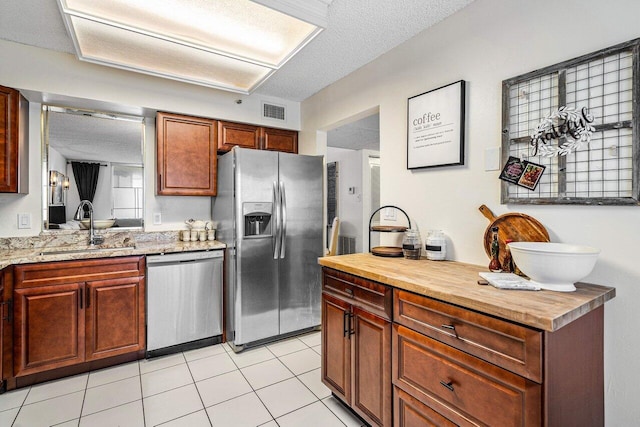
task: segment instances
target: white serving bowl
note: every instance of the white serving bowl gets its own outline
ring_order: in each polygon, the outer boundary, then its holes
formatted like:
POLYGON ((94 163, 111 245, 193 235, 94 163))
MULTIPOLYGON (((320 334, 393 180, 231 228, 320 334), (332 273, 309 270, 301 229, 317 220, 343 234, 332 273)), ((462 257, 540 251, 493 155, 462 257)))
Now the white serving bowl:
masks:
MULTIPOLYGON (((106 219, 102 220, 94 220, 94 229, 105 229, 109 228, 113 226, 116 220, 114 219, 106 219)), ((88 219, 83 219, 85 220, 81 220, 81 224, 82 224, 84 228, 88 229, 90 226, 90 220, 88 219)))
POLYGON ((542 242, 513 242, 508 245, 511 251, 514 262, 520 270, 534 282, 544 289, 566 292, 576 291, 574 284, 590 274, 596 263, 600 250, 592 247, 572 244, 542 242))

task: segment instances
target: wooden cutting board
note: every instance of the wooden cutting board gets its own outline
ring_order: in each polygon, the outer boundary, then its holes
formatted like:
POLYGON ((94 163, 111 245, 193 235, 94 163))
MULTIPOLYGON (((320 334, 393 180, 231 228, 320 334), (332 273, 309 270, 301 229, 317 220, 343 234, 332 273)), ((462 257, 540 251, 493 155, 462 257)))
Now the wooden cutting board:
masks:
POLYGON ((549 235, 545 227, 536 219, 528 215, 521 213, 507 213, 496 217, 490 209, 485 205, 480 205, 479 210, 484 216, 491 221, 484 234, 484 246, 487 256, 491 259, 491 248, 492 234, 491 229, 495 226, 499 227, 498 238, 500 248, 499 257, 501 264, 503 263, 505 254, 505 241, 509 239, 517 241, 549 242, 549 235))

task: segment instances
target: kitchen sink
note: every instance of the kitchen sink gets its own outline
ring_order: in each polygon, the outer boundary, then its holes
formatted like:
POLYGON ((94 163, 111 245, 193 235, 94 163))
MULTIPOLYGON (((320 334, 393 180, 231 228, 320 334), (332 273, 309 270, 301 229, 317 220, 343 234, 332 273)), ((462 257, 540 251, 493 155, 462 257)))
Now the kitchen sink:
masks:
POLYGON ((109 252, 126 250, 135 249, 135 246, 128 246, 124 247, 111 248, 95 247, 90 247, 78 249, 66 249, 46 250, 39 252, 40 256, 54 255, 73 254, 88 253, 109 252))

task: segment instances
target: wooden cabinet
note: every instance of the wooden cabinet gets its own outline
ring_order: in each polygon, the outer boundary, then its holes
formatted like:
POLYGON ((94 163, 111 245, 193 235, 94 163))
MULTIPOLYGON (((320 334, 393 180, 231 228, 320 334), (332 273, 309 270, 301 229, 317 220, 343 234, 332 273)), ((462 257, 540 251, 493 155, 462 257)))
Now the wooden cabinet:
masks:
POLYGON ((157 166, 157 195, 215 196, 217 188, 217 129, 216 120, 158 112, 156 119, 157 166))
POLYGON ((391 411, 391 289, 383 285, 347 275, 334 270, 324 269, 323 280, 322 315, 323 322, 322 335, 323 352, 322 357, 322 380, 331 391, 368 422, 373 425, 390 426, 392 422, 391 411))
POLYGON ((28 103, 17 90, 0 86, 0 193, 18 193, 27 194, 29 185, 28 178, 28 103))
MULTIPOLYGON (((391 287, 324 266, 323 271, 322 328, 322 381, 339 398, 372 425, 416 426, 519 426, 523 427, 604 426, 604 375, 603 352, 604 306, 600 305, 556 330, 543 330, 418 294, 391 287)), ((434 273, 440 282, 446 276, 439 270, 434 273)), ((528 307, 521 305, 524 317, 528 307)), ((421 275, 427 283, 431 276, 421 275)))
POLYGON ((218 152, 229 152, 235 146, 257 149, 286 152, 294 153, 298 153, 298 132, 289 130, 260 127, 254 125, 220 121, 218 123, 218 152))
POLYGON ((144 257, 125 257, 97 260, 52 262, 16 266, 13 296, 14 306, 14 376, 18 377, 129 353, 143 352, 145 345, 144 298, 144 257))
POLYGON ((235 146, 246 148, 260 149, 261 140, 261 128, 257 126, 223 121, 218 121, 218 138, 217 149, 221 152, 228 152, 235 146))
POLYGON ((298 153, 298 132, 289 130, 270 128, 262 128, 262 149, 294 153, 298 153))
POLYGON ((394 293, 393 360, 394 412, 395 426, 414 426, 419 420, 430 420, 437 425, 492 426, 604 426, 603 348, 603 306, 594 310, 554 332, 542 331, 469 310, 423 296, 396 289, 394 293))

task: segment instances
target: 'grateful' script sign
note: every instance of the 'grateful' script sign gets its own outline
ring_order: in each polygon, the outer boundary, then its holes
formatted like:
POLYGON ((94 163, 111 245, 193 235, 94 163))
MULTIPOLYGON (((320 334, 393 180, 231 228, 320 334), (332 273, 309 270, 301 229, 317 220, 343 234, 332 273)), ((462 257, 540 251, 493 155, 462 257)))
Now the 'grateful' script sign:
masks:
POLYGON ((587 107, 584 107, 579 111, 571 107, 563 106, 543 119, 531 136, 531 155, 535 156, 539 154, 544 157, 551 157, 559 155, 566 155, 579 148, 584 143, 588 143, 595 128, 590 124, 594 122, 594 117, 588 113, 587 107), (550 145, 550 141, 563 137, 568 140, 557 147, 550 145))

